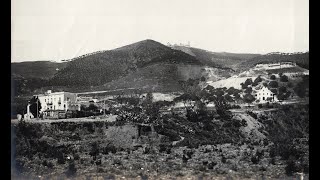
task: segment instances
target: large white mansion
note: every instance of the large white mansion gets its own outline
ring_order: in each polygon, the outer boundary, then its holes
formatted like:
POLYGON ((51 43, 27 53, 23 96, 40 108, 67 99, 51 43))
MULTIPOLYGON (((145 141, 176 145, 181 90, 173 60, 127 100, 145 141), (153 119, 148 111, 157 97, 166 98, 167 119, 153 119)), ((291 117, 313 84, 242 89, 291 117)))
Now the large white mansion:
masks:
POLYGON ((65 111, 70 110, 80 110, 80 104, 77 103, 77 94, 73 93, 65 92, 54 92, 53 94, 51 90, 49 90, 45 93, 43 94, 35 95, 38 97, 41 104, 41 108, 40 112, 48 111, 53 110, 61 110, 65 111))

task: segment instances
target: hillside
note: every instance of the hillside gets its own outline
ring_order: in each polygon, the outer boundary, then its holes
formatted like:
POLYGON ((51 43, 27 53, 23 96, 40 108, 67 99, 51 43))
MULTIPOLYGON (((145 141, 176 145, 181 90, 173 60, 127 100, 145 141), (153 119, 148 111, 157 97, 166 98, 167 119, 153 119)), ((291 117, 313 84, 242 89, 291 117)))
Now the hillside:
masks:
MULTIPOLYGON (((120 79, 130 74, 138 71, 142 68, 149 66, 163 63, 174 64, 197 65, 201 65, 202 63, 192 56, 177 50, 174 50, 153 40, 145 40, 112 50, 94 54, 80 58, 70 62, 66 68, 60 71, 52 78, 51 83, 52 85, 67 86, 96 86, 120 79)), ((174 75, 175 72, 171 71, 169 76, 174 75)))
POLYGON ((301 67, 307 69, 309 69, 309 52, 305 52, 307 53, 295 53, 291 54, 277 53, 271 53, 264 55, 258 56, 243 62, 238 65, 238 69, 241 70, 239 71, 246 70, 253 67, 257 64, 268 63, 286 62, 291 61, 289 62, 294 62, 301 67))
POLYGON ((242 53, 244 54, 238 53, 217 52, 213 52, 197 48, 182 46, 174 46, 171 48, 175 49, 180 50, 189 54, 195 57, 201 62, 210 66, 216 67, 229 68, 233 69, 237 66, 236 65, 244 61, 246 61, 255 57, 260 56, 260 54, 248 54, 242 53))
POLYGON ((32 62, 27 62, 11 63, 12 76, 14 77, 33 78, 48 79, 54 76, 54 74, 60 70, 61 70, 67 66, 67 63, 59 63, 48 61, 30 61, 32 62))

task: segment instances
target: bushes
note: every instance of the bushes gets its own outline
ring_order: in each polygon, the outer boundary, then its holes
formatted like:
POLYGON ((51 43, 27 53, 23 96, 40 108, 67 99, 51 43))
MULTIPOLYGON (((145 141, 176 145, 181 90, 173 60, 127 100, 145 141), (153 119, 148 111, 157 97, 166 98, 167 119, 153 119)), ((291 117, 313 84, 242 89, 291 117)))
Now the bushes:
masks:
POLYGON ((66 173, 67 177, 70 177, 75 175, 77 171, 76 166, 75 168, 75 163, 74 162, 70 162, 67 169, 66 173))
POLYGON ((252 92, 252 87, 247 87, 244 92, 247 94, 251 94, 252 92))
POLYGON ((297 84, 295 88, 294 86, 294 92, 301 98, 308 97, 309 83, 309 76, 304 76, 302 81, 297 84))
POLYGON ((99 153, 99 146, 97 142, 95 142, 91 144, 91 149, 89 153, 91 156, 97 156, 99 153))
POLYGON ((252 83, 252 78, 248 78, 245 82, 244 84, 247 86, 252 84, 253 82, 252 83))
POLYGON ((106 147, 102 148, 102 153, 104 154, 108 154, 109 152, 113 153, 113 154, 117 152, 117 148, 113 145, 107 145, 106 147))
POLYGON ((270 78, 271 80, 275 80, 276 78, 276 76, 275 75, 271 75, 270 78))
POLYGON ((280 81, 283 82, 288 82, 288 77, 286 75, 282 75, 281 77, 280 75, 280 81))
POLYGON ((252 103, 255 99, 255 97, 251 94, 245 94, 243 97, 244 101, 247 103, 252 103))
POLYGON ((255 86, 259 84, 259 82, 262 82, 262 79, 260 75, 254 80, 254 83, 253 81, 252 86, 255 86))
POLYGON ((268 86, 271 88, 277 88, 278 86, 278 82, 276 81, 273 81, 269 82, 268 86))

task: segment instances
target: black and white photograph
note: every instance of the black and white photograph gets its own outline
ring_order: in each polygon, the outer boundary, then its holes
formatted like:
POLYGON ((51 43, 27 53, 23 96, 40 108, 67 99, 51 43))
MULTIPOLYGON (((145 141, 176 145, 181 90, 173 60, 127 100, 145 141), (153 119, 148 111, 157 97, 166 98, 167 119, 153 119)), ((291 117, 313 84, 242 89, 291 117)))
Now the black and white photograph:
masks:
POLYGON ((56 180, 60 179, 93 180, 210 180, 274 180, 309 180, 309 0, 11 0, 11 180, 56 180))

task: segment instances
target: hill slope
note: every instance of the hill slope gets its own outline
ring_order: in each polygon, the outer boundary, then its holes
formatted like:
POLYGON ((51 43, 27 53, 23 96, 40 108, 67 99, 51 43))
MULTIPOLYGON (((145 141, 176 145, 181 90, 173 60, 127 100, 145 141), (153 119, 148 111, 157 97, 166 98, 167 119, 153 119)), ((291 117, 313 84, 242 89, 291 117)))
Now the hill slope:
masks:
POLYGON ((54 76, 54 74, 58 72, 57 68, 58 69, 61 70, 67 66, 67 62, 62 63, 58 63, 49 61, 34 61, 30 62, 27 62, 11 63, 12 76, 14 77, 33 78, 48 79, 54 76))
POLYGON ((286 62, 288 61, 297 63, 300 67, 307 69, 309 69, 309 52, 305 52, 307 53, 299 53, 287 54, 275 53, 258 56, 251 59, 247 61, 245 61, 239 64, 238 67, 239 70, 246 70, 253 67, 257 64, 264 63, 269 63, 286 62))
POLYGON ((61 71, 58 72, 51 81, 51 84, 63 86, 95 86, 104 84, 124 77, 131 73, 138 71, 142 68, 152 65, 164 63, 174 64, 178 64, 201 65, 202 63, 192 56, 180 51, 172 49, 153 40, 146 40, 125 46, 112 50, 94 54, 69 62, 68 66, 61 71))
POLYGON ((213 52, 197 48, 182 46, 174 46, 171 48, 175 49, 180 50, 189 54, 195 57, 201 62, 209 66, 224 68, 229 68, 234 69, 237 65, 238 64, 244 61, 246 61, 255 57, 260 56, 260 54, 245 54, 237 53, 217 52, 213 52))

